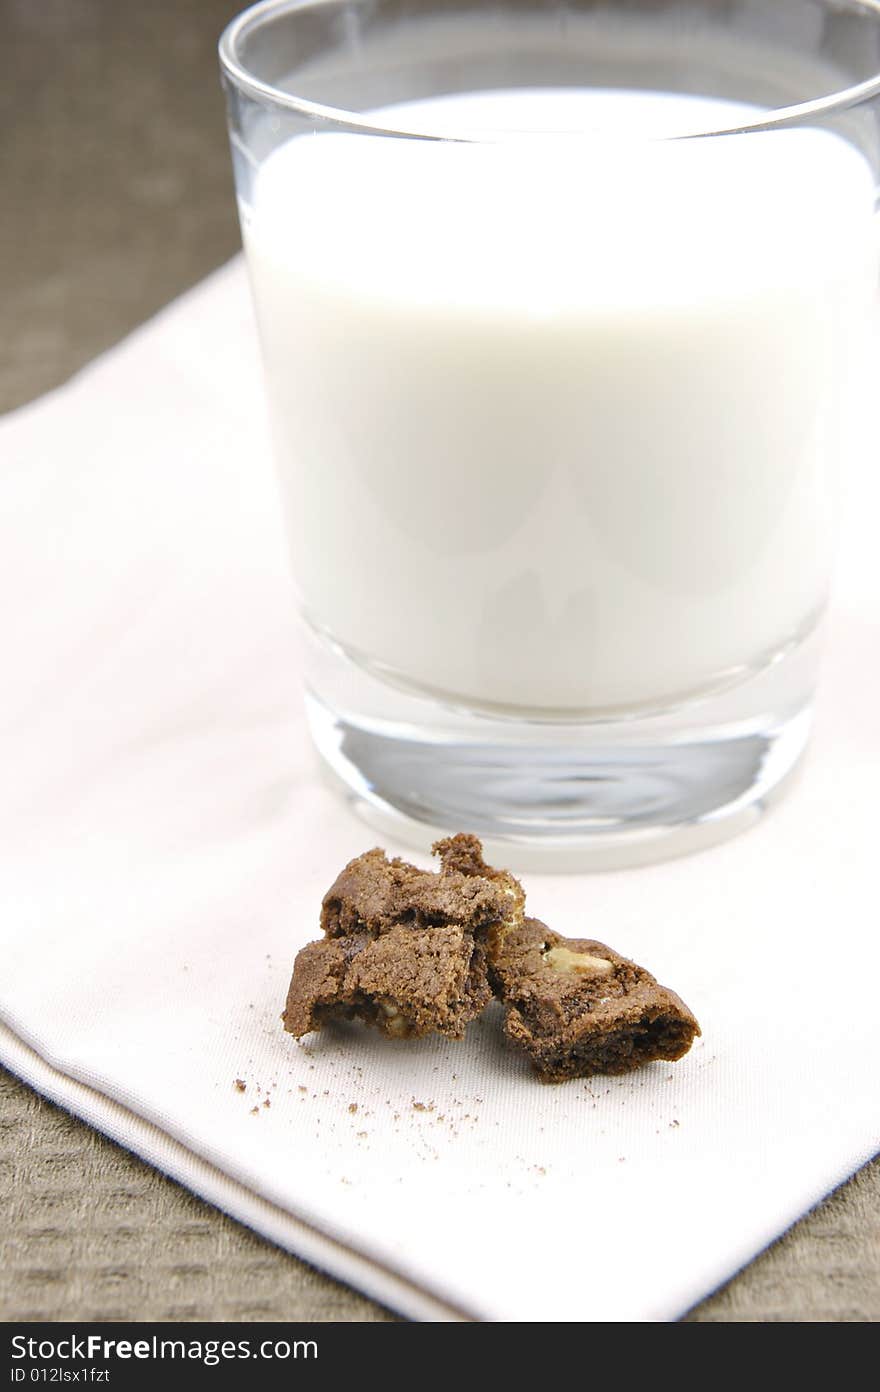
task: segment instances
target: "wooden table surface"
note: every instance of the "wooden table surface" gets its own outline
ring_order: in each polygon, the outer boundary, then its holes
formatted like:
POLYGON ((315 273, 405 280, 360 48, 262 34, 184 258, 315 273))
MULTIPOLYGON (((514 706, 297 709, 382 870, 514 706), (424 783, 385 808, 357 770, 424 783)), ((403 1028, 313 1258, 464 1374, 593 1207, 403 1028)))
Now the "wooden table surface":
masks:
MULTIPOLYGON (((216 57, 216 37, 239 5, 215 0, 0 0, 0 142, 4 174, 0 237, 0 411, 14 407, 49 390, 238 250, 239 242, 216 57)), ((221 1214, 0 1069, 0 1205, 3 1215, 0 1320, 310 1320, 372 1321, 394 1318, 373 1302, 324 1276, 221 1214)), ((880 1317, 880 1160, 875 1160, 686 1318, 713 1322, 874 1321, 880 1317)))

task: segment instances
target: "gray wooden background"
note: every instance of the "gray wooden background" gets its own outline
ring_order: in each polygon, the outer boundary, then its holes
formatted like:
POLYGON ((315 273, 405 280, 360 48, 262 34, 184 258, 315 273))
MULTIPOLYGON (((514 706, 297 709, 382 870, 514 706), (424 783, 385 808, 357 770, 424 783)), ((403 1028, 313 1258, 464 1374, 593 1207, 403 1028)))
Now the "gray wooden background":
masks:
MULTIPOLYGON (((58 383, 239 249, 215 51, 218 33, 240 5, 217 0, 0 0, 0 307, 0 411, 24 403, 58 383)), ((384 1320, 391 1314, 255 1236, 0 1070, 0 1320, 18 1320, 384 1320)), ((731 1282, 690 1314, 688 1320, 722 1322, 873 1321, 880 1317, 880 1161, 874 1161, 731 1282)))

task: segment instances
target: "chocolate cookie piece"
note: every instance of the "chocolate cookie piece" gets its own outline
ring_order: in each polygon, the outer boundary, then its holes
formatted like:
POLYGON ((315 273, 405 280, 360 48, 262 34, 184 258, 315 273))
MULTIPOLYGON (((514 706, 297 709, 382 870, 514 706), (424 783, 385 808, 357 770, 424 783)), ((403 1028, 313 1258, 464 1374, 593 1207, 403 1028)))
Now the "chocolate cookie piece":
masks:
POLYGON ((381 934, 400 924, 423 928, 456 922, 476 931, 505 920, 511 926, 522 921, 525 898, 520 884, 508 871, 497 871, 483 862, 481 845, 477 837, 463 833, 437 842, 432 849, 441 861, 440 873, 420 869, 399 858, 388 860, 384 851, 376 847, 348 863, 323 899, 320 926, 327 937, 345 937, 362 932, 381 934))
POLYGON ((526 1050, 542 1082, 555 1082, 598 1074, 622 1074, 650 1061, 682 1058, 700 1031, 697 1021, 677 994, 659 985, 650 973, 598 941, 565 939, 536 919, 526 919, 522 925, 495 937, 490 958, 490 976, 496 993, 506 1006, 505 1030, 512 1041, 526 1050))
POLYGON ((493 995, 488 982, 484 948, 465 925, 451 923, 427 927, 396 925, 376 936, 365 933, 322 939, 307 945, 296 957, 284 1015, 285 1029, 298 1037, 320 1028, 330 1018, 359 1018, 397 1039, 416 1037, 436 1031, 456 1040, 464 1036, 466 1023, 482 1011, 493 995))
POLYGON ((439 872, 424 871, 400 859, 389 860, 379 848, 351 860, 324 897, 321 916, 324 938, 305 947, 296 958, 284 1015, 285 1029, 299 1037, 333 1018, 359 1018, 400 1039, 436 1031, 453 1038, 462 1038, 467 1022, 481 1012, 493 995, 487 973, 487 946, 490 933, 512 930, 523 922, 525 898, 520 884, 511 874, 486 866, 478 838, 462 833, 434 845, 442 866, 439 872))

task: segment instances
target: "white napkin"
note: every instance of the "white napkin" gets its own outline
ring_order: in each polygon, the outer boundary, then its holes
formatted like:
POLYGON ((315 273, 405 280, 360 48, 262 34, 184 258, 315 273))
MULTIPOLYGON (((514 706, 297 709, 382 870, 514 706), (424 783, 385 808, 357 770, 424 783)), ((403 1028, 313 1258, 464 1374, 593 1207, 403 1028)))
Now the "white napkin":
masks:
POLYGON ((705 1034, 682 1063, 650 1066, 628 1077, 543 1087, 502 1041, 493 1010, 458 1045, 434 1038, 403 1047, 353 1026, 296 1043, 279 1022, 294 952, 317 933, 319 898, 344 862, 377 840, 323 785, 303 726, 290 583, 274 492, 251 314, 242 266, 233 262, 57 392, 0 425, 0 629, 6 661, 0 693, 0 1059, 35 1086, 263 1233, 404 1312, 423 1318, 646 1321, 674 1318, 714 1288, 880 1147, 876 797, 880 779, 880 559, 875 538, 880 495, 876 442, 867 438, 852 479, 825 676, 812 751, 791 795, 752 831, 708 852, 645 869, 595 876, 524 876, 531 911, 565 934, 596 936, 642 962, 695 1009, 705 1034))

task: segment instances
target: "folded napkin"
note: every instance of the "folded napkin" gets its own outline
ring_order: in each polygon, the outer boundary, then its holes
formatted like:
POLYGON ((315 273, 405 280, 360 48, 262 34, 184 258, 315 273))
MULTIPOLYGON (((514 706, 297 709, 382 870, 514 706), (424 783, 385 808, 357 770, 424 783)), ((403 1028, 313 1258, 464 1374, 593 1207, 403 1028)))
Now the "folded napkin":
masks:
POLYGON ((280 1016, 295 950, 316 934, 320 897, 344 862, 377 840, 323 783, 303 725, 291 586, 274 491, 251 312, 242 266, 233 262, 52 395, 0 424, 0 629, 6 662, 0 692, 0 1059, 35 1086, 257 1230, 403 1312, 426 1319, 637 1321, 673 1319, 713 1289, 880 1147, 876 802, 880 776, 880 563, 875 536, 880 494, 876 441, 867 436, 849 477, 842 553, 815 738, 800 779, 782 804, 745 835, 706 852, 652 867, 596 876, 524 875, 530 910, 563 934, 597 937, 644 964, 695 1009, 704 1035, 679 1065, 651 1065, 627 1077, 542 1086, 502 1040, 493 1008, 458 1044, 435 1038, 402 1046, 352 1025, 298 1043, 282 1031, 280 1016))

